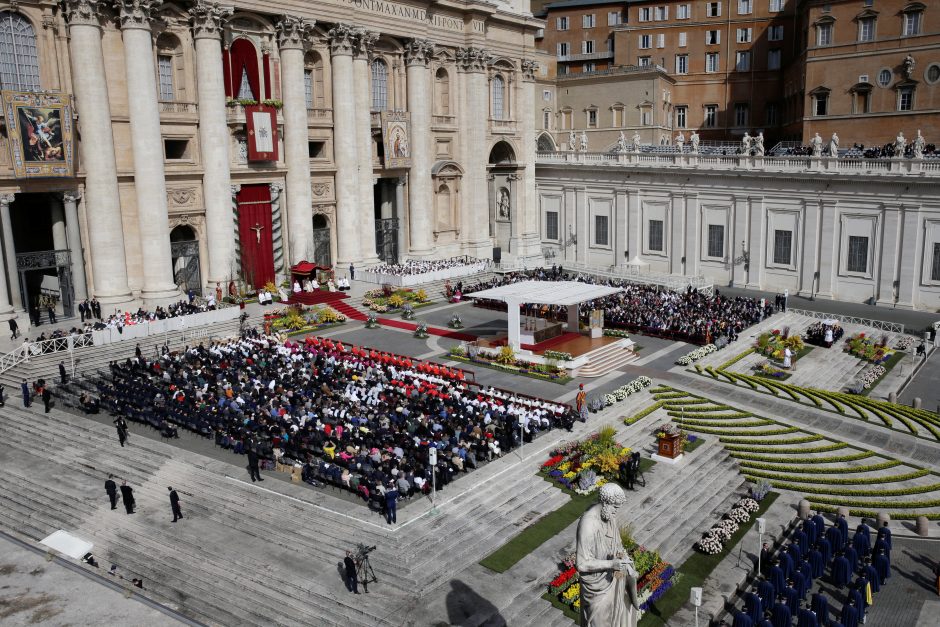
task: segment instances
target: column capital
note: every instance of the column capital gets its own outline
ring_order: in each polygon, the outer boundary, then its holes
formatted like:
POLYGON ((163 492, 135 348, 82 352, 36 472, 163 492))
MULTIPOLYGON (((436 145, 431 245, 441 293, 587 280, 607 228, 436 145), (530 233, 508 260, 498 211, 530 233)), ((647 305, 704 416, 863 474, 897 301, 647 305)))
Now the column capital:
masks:
POLYGON ((290 15, 283 15, 276 25, 278 37, 278 45, 280 49, 297 49, 304 50, 309 39, 315 21, 297 17, 290 15))
POLYGON ((66 20, 69 26, 83 25, 101 28, 101 23, 102 11, 105 7, 105 0, 62 0, 62 5, 66 20))
POLYGON ((5 193, 0 195, 0 206, 7 207, 13 202, 15 201, 15 193, 5 193))
POLYGON ((369 31, 365 29, 358 29, 357 34, 356 45, 354 49, 354 58, 367 60, 374 48, 375 43, 379 37, 379 33, 373 31, 369 31))
POLYGON ((269 184, 269 188, 272 202, 276 201, 279 197, 281 192, 284 188, 284 185, 280 181, 276 181, 269 184))
POLYGON ((231 194, 233 198, 239 193, 241 189, 241 185, 239 184, 233 184, 230 186, 231 192, 231 194))
POLYGON ((416 38, 408 41, 405 45, 405 60, 407 66, 418 65, 427 66, 431 57, 434 53, 435 47, 429 40, 416 38))
POLYGON ((521 59, 521 70, 523 79, 526 80, 531 81, 535 79, 535 74, 539 68, 539 64, 537 61, 530 59, 521 59))
POLYGON ((458 67, 466 72, 484 72, 494 56, 487 50, 483 48, 465 47, 463 48, 458 48, 455 55, 458 67))
POLYGON ((331 56, 351 56, 356 45, 357 41, 357 29, 349 24, 339 23, 328 31, 328 35, 331 53, 331 56))
POLYGON ((70 190, 61 192, 63 202, 66 204, 73 203, 77 203, 81 198, 81 192, 77 190, 70 190))
POLYGON ((221 39, 222 29, 225 22, 235 11, 232 7, 223 6, 216 2, 211 2, 207 0, 197 0, 196 4, 188 10, 195 39, 221 39))
POLYGON ((113 0, 114 7, 118 12, 118 17, 122 30, 133 29, 137 29, 150 30, 150 24, 153 18, 153 12, 162 5, 162 0, 113 0))

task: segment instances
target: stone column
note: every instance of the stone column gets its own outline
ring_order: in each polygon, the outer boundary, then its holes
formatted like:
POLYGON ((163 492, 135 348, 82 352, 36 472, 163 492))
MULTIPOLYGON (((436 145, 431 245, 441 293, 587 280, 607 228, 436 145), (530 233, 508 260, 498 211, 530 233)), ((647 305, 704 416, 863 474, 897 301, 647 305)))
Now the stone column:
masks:
POLYGON ((684 252, 682 253, 686 258, 686 262, 683 269, 683 273, 687 276, 697 276, 699 273, 699 254, 698 250, 701 228, 700 229, 698 194, 695 192, 689 192, 685 194, 685 208, 686 218, 685 241, 684 252))
MULTIPOLYGON (((365 265, 371 265, 380 262, 376 252, 375 227, 375 211, 371 111, 372 98, 370 57, 373 46, 378 37, 378 33, 358 29, 352 64, 353 68, 355 105, 355 134, 357 145, 358 179, 358 207, 357 211, 359 227, 359 261, 365 265)), ((334 103, 338 102, 334 95, 334 103)))
POLYGON ((627 188, 627 213, 628 217, 627 222, 627 247, 628 257, 625 261, 629 262, 636 257, 641 257, 643 250, 642 244, 643 230, 643 226, 640 219, 640 205, 639 190, 635 188, 627 188))
MULTIPOLYGON (((733 221, 732 236, 729 245, 732 262, 732 287, 745 287, 747 275, 744 261, 736 265, 733 260, 744 256, 745 250, 750 257, 760 253, 747 245, 747 197, 736 195, 733 198, 733 210, 732 217, 733 221)), ((749 269, 751 261, 747 263, 749 269)), ((703 243, 707 245, 707 241, 703 243)))
POLYGON ((232 14, 233 10, 205 0, 200 0, 189 10, 195 42, 201 155, 203 167, 203 189, 209 257, 208 286, 213 289, 216 282, 225 283, 234 278, 235 233, 232 218, 229 147, 229 133, 227 125, 223 76, 221 39, 223 22, 232 14))
POLYGON ((314 23, 297 17, 286 15, 277 24, 279 39, 284 125, 284 146, 286 167, 287 217, 289 240, 289 260, 291 265, 313 256, 312 201, 306 102, 304 87, 304 51, 314 23))
MULTIPOLYGON (((521 63, 522 80, 518 82, 518 106, 514 107, 515 118, 520 126, 522 149, 522 153, 519 158, 525 165, 521 174, 522 180, 518 187, 520 191, 516 198, 516 215, 521 219, 522 231, 521 247, 517 251, 517 257, 542 263, 542 254, 539 233, 539 214, 536 187, 536 142, 535 117, 531 114, 535 106, 535 72, 538 68, 538 62, 524 58, 521 63)), ((615 252, 615 264, 622 263, 623 251, 619 250, 615 252)))
POLYGON ((818 286, 816 282, 819 220, 819 208, 817 204, 810 203, 803 201, 803 210, 804 222, 802 232, 802 240, 798 248, 796 238, 801 234, 794 233, 794 256, 798 249, 802 250, 800 265, 800 285, 799 296, 814 298, 818 286))
POLYGON ((6 272, 0 272, 0 315, 6 319, 14 316, 14 305, 17 310, 22 308, 18 277, 16 268, 15 253, 12 234, 12 226, 10 220, 10 205, 16 197, 12 194, 1 194, 0 199, 0 220, 2 224, 3 241, 5 253, 6 272), (8 278, 9 276, 10 298, 7 297, 8 278))
POLYGON ((893 306, 896 300, 895 291, 895 283, 898 272, 898 260, 901 241, 900 232, 901 208, 897 205, 883 205, 884 225, 882 235, 882 247, 878 271, 879 283, 877 304, 887 306, 893 306))
POLYGON ((907 309, 914 309, 918 303, 917 278, 921 273, 918 260, 921 259, 920 252, 923 246, 918 240, 923 238, 923 227, 919 205, 902 205, 903 216, 901 241, 906 242, 901 251, 901 257, 898 278, 898 299, 895 307, 907 309))
POLYGON ((833 298, 832 286, 833 282, 833 275, 837 267, 834 262, 839 251, 836 235, 836 201, 832 200, 822 199, 819 204, 821 214, 819 272, 819 279, 817 296, 829 299, 833 298))
MULTIPOLYGON (((491 243, 486 226, 490 223, 487 195, 479 191, 488 189, 487 174, 487 140, 489 113, 489 94, 486 70, 492 56, 486 49, 468 47, 458 49, 456 53, 458 67, 463 71, 464 85, 464 100, 461 104, 466 158, 464 164, 466 171, 464 178, 464 189, 474 190, 464 195, 466 218, 464 249, 467 255, 488 259, 491 255, 491 243)), ((579 251, 583 234, 578 233, 579 251)))
POLYGON ((411 116, 411 142, 412 164, 410 172, 409 199, 409 227, 410 255, 417 257, 428 256, 433 252, 432 241, 433 193, 431 175, 433 163, 433 138, 430 131, 432 94, 430 72, 428 64, 433 48, 429 41, 422 39, 412 39, 405 46, 405 57, 407 68, 407 106, 411 116))
POLYGON ((123 39, 130 121, 130 134, 133 151, 135 184, 143 281, 141 295, 146 303, 163 304, 180 295, 173 279, 168 220, 163 144, 153 62, 152 34, 150 26, 152 12, 162 4, 162 0, 117 0, 123 39))
POLYGON ((77 206, 80 195, 76 192, 62 192, 68 246, 70 253, 72 281, 74 290, 76 303, 86 300, 88 296, 83 251, 77 206))
POLYGON ((685 219, 685 204, 684 193, 680 192, 671 194, 670 204, 671 214, 670 241, 667 245, 670 273, 676 275, 683 275, 682 258, 685 254, 685 231, 683 227, 685 219))
POLYGON ((357 215, 359 192, 357 177, 356 119, 354 107, 353 70, 352 56, 356 41, 356 31, 348 25, 339 24, 329 31, 331 54, 332 74, 334 158, 336 168, 335 181, 336 215, 335 225, 337 248, 336 252, 337 266, 344 270, 352 263, 359 261, 359 229, 357 215))
POLYGON ((58 250, 64 250, 67 246, 66 223, 63 205, 54 202, 51 206, 51 216, 53 243, 53 249, 58 250))
MULTIPOLYGON (((394 201, 395 213, 401 220, 405 207, 405 188, 407 177, 403 176, 395 179, 395 197, 394 201)), ((408 240, 405 236, 405 228, 399 228, 398 237, 398 247, 400 254, 407 250, 407 246, 408 240)), ((411 209, 409 206, 409 221, 411 214, 411 209)), ((430 181, 430 173, 428 173, 428 178, 430 181)))
MULTIPOLYGON (((95 295, 102 304, 111 305, 130 302, 132 298, 127 279, 125 248, 115 157, 107 77, 105 72, 101 42, 101 25, 98 12, 105 6, 103 0, 64 0, 63 5, 69 30, 69 50, 73 65, 72 78, 77 107, 81 114, 79 123, 83 140, 80 142, 81 162, 85 172, 85 193, 88 206, 88 227, 95 295)), ((152 74, 152 66, 147 70, 152 74)))
POLYGON ((764 240, 766 229, 764 200, 761 196, 748 197, 750 218, 749 225, 748 248, 751 254, 746 286, 750 289, 762 289, 763 279, 763 270, 766 259, 766 248, 764 240))

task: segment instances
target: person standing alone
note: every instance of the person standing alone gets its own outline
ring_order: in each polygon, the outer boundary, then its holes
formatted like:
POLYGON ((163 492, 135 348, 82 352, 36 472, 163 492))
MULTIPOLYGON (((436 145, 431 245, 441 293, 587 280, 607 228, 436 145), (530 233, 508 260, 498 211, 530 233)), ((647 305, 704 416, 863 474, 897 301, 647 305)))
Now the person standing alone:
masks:
POLYGON ((44 406, 44 413, 49 413, 51 408, 51 401, 52 395, 49 387, 43 384, 40 389, 40 395, 42 399, 44 406))
POLYGON ((260 474, 259 465, 259 458, 257 453, 254 448, 250 448, 247 453, 248 457, 248 467, 252 481, 264 481, 260 474))
POLYGON ((357 581, 356 565, 352 555, 351 551, 347 550, 344 560, 345 572, 345 580, 347 589, 355 594, 359 594, 358 590, 357 581))
POLYGON ((179 497, 176 491, 172 487, 168 487, 169 497, 174 518, 173 518, 172 522, 175 523, 179 519, 183 518, 181 511, 179 497))
POLYGON ((122 484, 120 488, 122 498, 127 514, 131 514, 135 513, 135 502, 132 488, 128 486, 126 481, 122 481, 122 484))
POLYGON ((126 441, 128 437, 128 426, 124 418, 120 416, 113 421, 116 427, 121 447, 124 447, 126 441))
POLYGON ((109 474, 109 476, 105 484, 105 489, 108 495, 110 502, 111 510, 115 510, 117 503, 117 486, 113 479, 113 474, 109 474))
POLYGON ((28 383, 26 379, 23 379, 21 386, 21 390, 23 399, 23 403, 25 408, 29 408, 31 403, 31 396, 28 383))

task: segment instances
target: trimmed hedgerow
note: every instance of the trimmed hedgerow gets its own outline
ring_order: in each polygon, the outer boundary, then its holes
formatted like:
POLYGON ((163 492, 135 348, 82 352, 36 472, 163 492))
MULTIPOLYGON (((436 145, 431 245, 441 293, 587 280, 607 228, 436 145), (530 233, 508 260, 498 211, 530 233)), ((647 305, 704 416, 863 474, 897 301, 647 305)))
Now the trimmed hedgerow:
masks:
POLYGON ((741 466, 750 469, 774 471, 780 471, 784 470, 791 473, 809 473, 813 472, 827 474, 841 474, 870 472, 882 470, 898 466, 904 463, 897 460, 888 460, 875 464, 856 466, 843 466, 835 468, 821 468, 814 466, 800 466, 792 464, 782 466, 778 464, 770 464, 751 462, 741 462, 741 466))
POLYGON ((665 407, 670 408, 682 409, 687 413, 717 413, 725 411, 737 411, 728 405, 710 404, 704 407, 696 403, 687 404, 681 401, 669 401, 663 404, 665 407))
MULTIPOLYGON (((892 512, 891 517, 895 520, 911 520, 923 516, 930 520, 940 520, 940 513, 906 512, 892 512)), ((849 512, 851 516, 870 518, 877 518, 878 512, 872 510, 854 509, 850 509, 849 512)), ((838 509, 837 507, 818 503, 815 509, 822 512, 835 513, 838 509)))
POLYGON ((839 442, 831 444, 813 447, 799 448, 786 448, 751 446, 725 446, 725 449, 732 453, 738 452, 747 453, 784 454, 799 454, 827 452, 843 449, 849 446, 844 443, 839 442))
POLYGON ((748 469, 745 477, 749 480, 755 480, 761 478, 778 481, 830 485, 872 485, 905 481, 922 477, 931 473, 925 469, 921 469, 900 475, 893 475, 874 477, 833 478, 828 476, 790 476, 748 469))
MULTIPOLYGON (((794 427, 784 427, 776 429, 748 434, 746 435, 763 437, 775 435, 783 435, 801 431, 794 427)), ((720 430, 699 428, 697 427, 686 429, 688 430, 720 436, 724 436, 728 433, 729 429, 724 429, 720 430)), ((723 437, 720 439, 724 441, 723 437)))
POLYGON ((745 351, 739 354, 718 366, 718 370, 725 370, 736 363, 756 351, 754 348, 750 348, 745 351))
POLYGON ((850 499, 830 498, 810 496, 808 499, 811 503, 819 503, 840 507, 874 507, 880 509, 923 508, 928 508, 940 506, 940 499, 933 499, 918 501, 896 502, 898 501, 869 501, 850 499))
POLYGON ((804 458, 800 461, 796 458, 781 459, 772 455, 739 454, 741 453, 731 452, 732 456, 743 461, 760 462, 778 462, 782 464, 804 464, 813 463, 817 464, 828 463, 837 463, 855 461, 868 458, 877 455, 870 451, 861 451, 861 452, 840 456, 814 457, 804 458))
POLYGON ((812 434, 804 436, 784 439, 770 439, 747 437, 720 437, 721 443, 738 444, 776 445, 800 444, 817 441, 826 439, 822 436, 817 434, 812 434))
POLYGON ((808 486, 771 481, 772 486, 776 488, 806 493, 811 493, 838 496, 873 497, 903 496, 931 492, 940 490, 940 484, 937 483, 896 489, 864 490, 834 488, 830 486, 808 486))
MULTIPOLYGON (((711 413, 682 412, 673 410, 667 412, 669 416, 677 419, 696 420, 702 419, 722 421, 737 420, 754 417, 754 414, 747 412, 736 412, 727 414, 711 413)), ((773 422, 762 418, 765 424, 773 424, 773 422)))
POLYGON ((676 422, 684 426, 688 425, 708 427, 726 427, 730 429, 763 427, 774 424, 774 423, 761 419, 744 422, 736 422, 730 425, 726 422, 721 420, 698 420, 677 418, 677 414, 670 412, 669 415, 674 417, 676 422))
POLYGON ((662 403, 661 402, 657 402, 644 409, 630 417, 624 419, 624 423, 627 425, 631 425, 637 422, 648 415, 652 413, 661 407, 662 403))

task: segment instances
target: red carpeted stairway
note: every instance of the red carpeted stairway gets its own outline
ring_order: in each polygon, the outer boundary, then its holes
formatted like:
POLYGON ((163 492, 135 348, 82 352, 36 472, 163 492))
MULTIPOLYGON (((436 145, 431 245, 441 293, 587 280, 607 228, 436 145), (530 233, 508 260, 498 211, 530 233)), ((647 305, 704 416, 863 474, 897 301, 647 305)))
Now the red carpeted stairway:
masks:
POLYGON ((336 301, 328 304, 334 309, 345 316, 350 320, 364 321, 367 320, 367 316, 359 310, 344 302, 340 301, 336 301))

